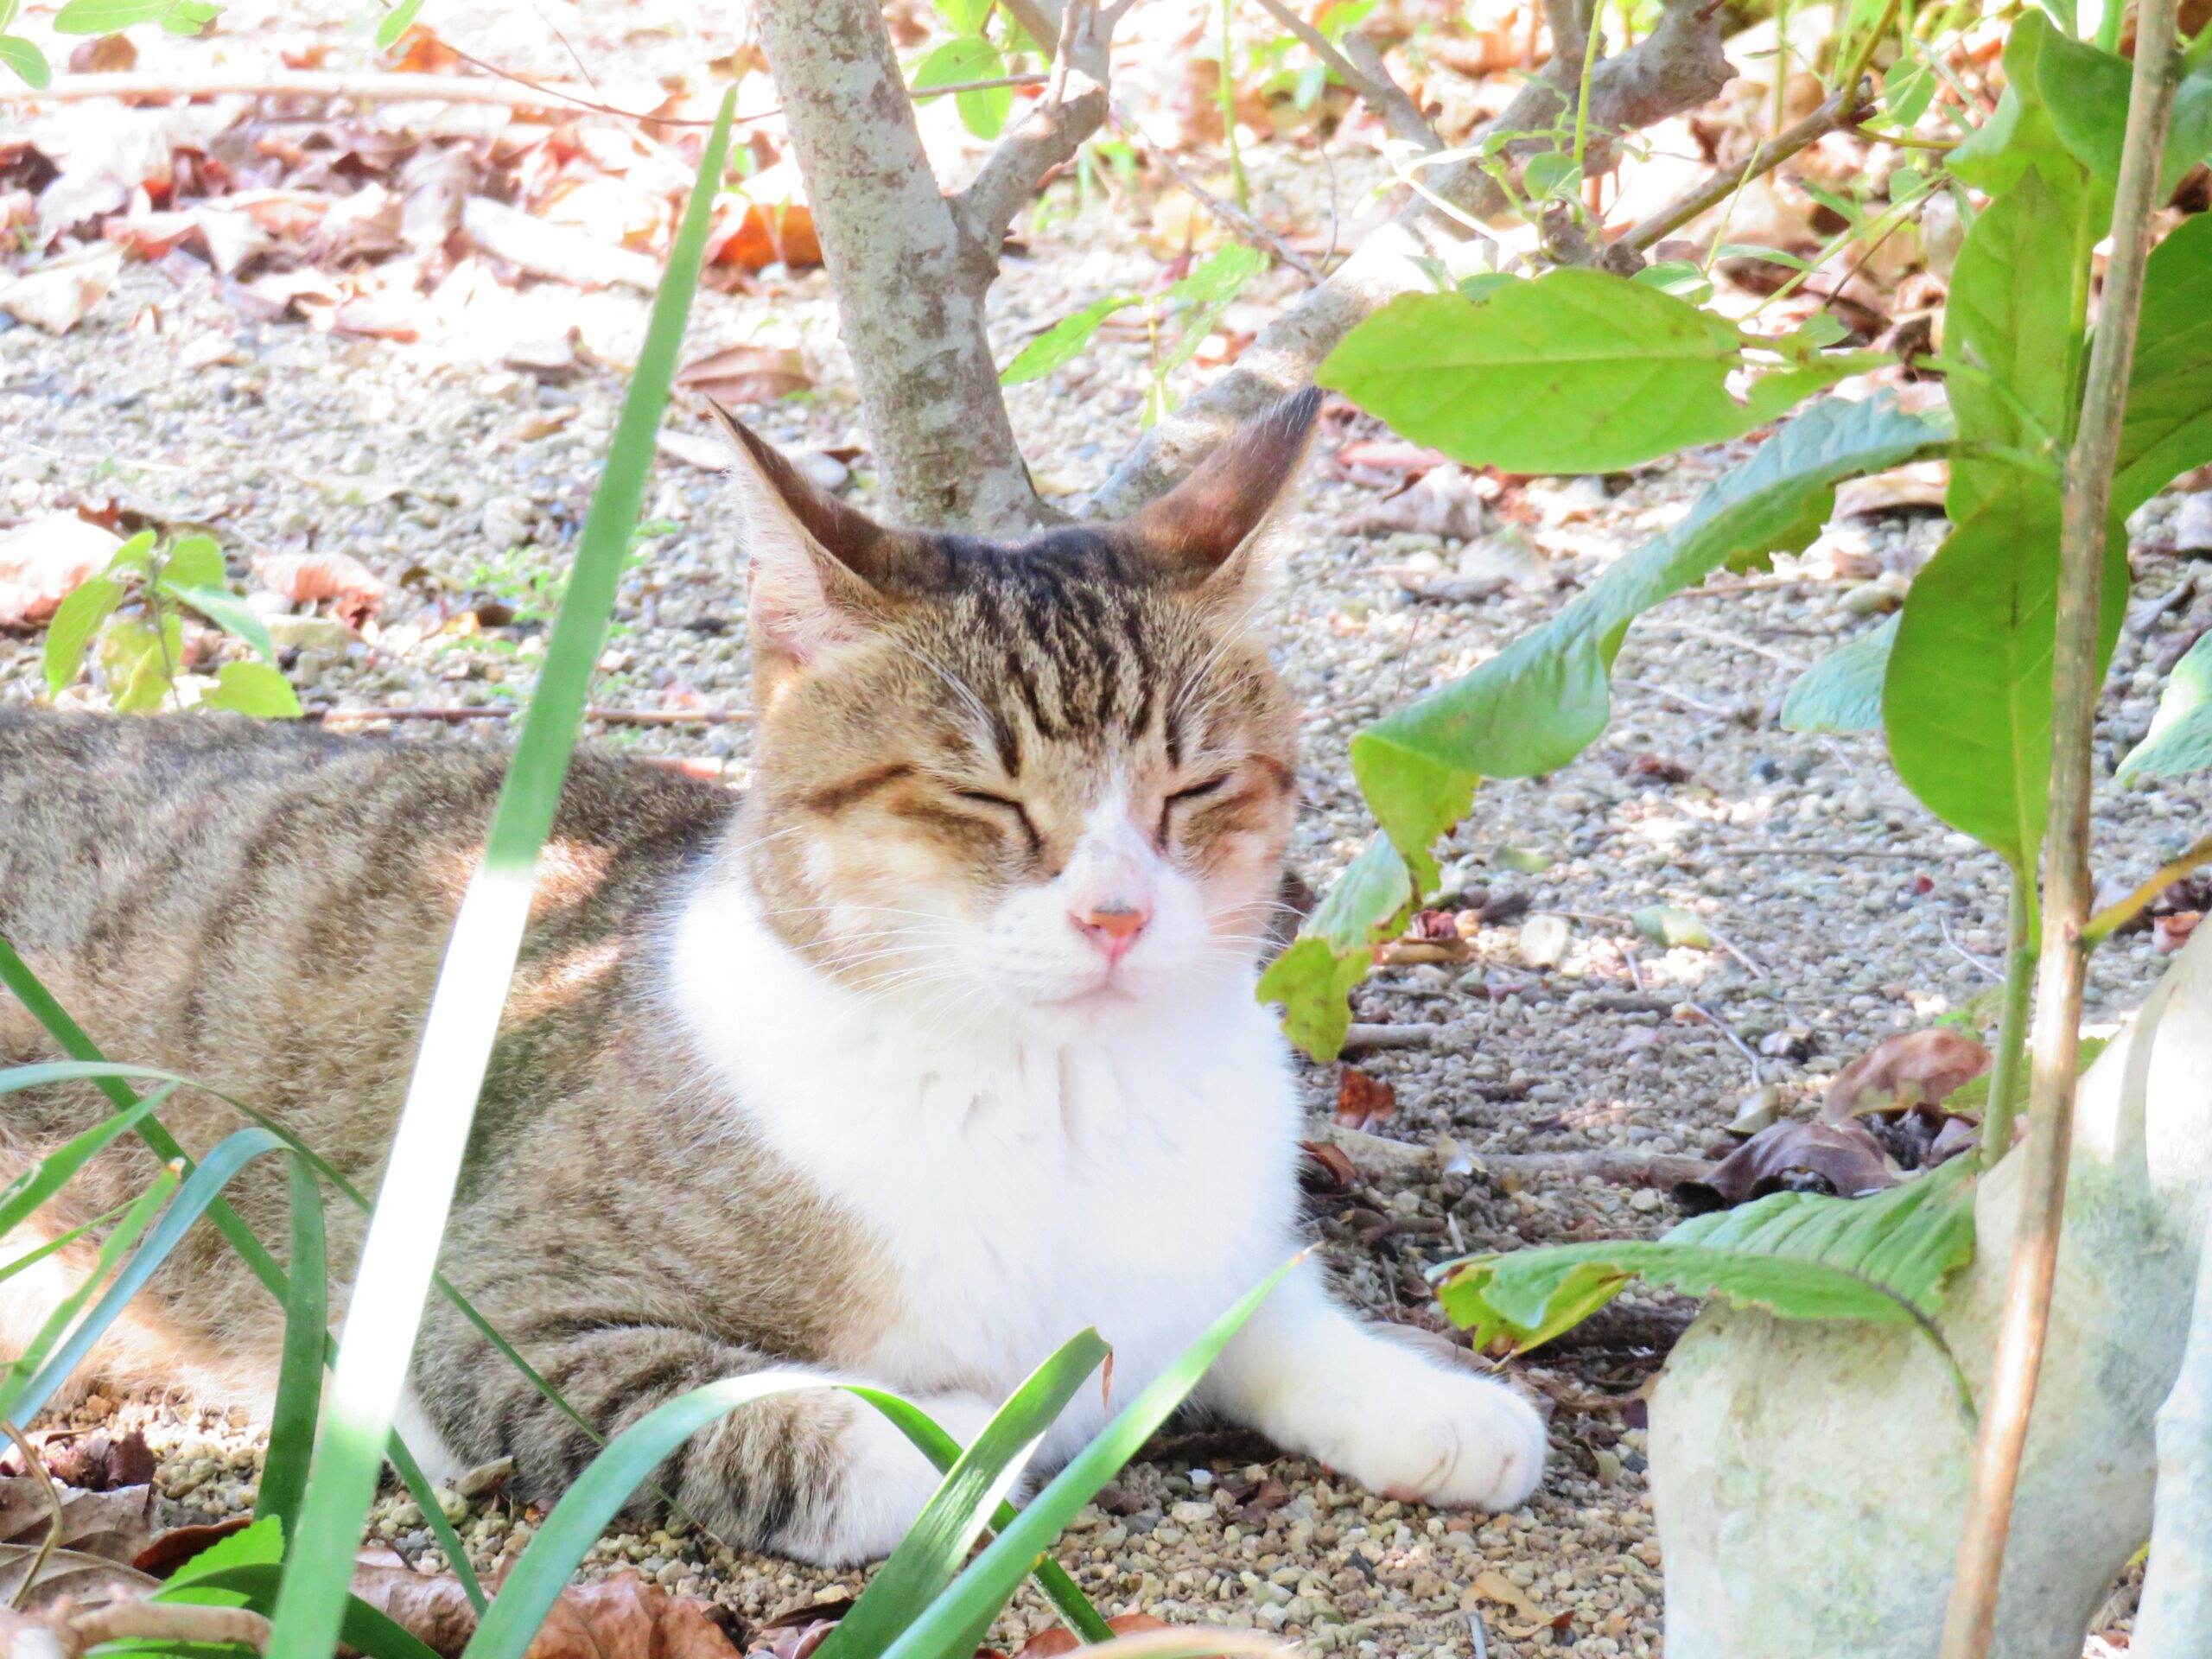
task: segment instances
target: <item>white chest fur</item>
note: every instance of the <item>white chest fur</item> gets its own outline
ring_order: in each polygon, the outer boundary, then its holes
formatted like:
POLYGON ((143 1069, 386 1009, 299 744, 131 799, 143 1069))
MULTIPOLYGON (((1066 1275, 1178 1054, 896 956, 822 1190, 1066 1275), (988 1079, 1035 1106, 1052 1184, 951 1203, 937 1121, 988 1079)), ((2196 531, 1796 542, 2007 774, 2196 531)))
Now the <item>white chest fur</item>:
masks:
MULTIPOLYGON (((969 1389, 1001 1398, 1063 1340, 1092 1325, 1116 1348, 1115 1399, 1124 1402, 1212 1319, 1292 1251, 1298 1110, 1279 1036, 1241 974, 1175 1006, 1067 1039, 1022 1039, 999 1028, 932 1029, 826 981, 760 925, 749 895, 734 887, 709 890, 684 914, 671 960, 673 991, 687 1026, 750 1122, 792 1166, 867 1224, 895 1287, 893 1316, 847 1360, 905 1390, 969 1389)), ((1097 1394, 1086 1390, 1054 1440, 1088 1434, 1104 1415, 1097 1394)))

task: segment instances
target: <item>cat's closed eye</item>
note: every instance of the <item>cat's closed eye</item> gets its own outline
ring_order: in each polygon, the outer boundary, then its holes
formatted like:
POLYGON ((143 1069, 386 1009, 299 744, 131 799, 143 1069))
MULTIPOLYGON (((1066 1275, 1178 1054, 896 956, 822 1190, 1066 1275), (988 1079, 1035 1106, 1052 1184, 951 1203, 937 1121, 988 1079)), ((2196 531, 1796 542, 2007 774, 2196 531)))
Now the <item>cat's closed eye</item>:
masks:
POLYGON ((1041 851, 1042 841, 1026 807, 1020 801, 988 791, 962 789, 952 791, 957 798, 982 806, 1010 820, 1022 833, 1033 857, 1041 851))
POLYGON ((1158 842, 1164 849, 1172 841, 1177 817, 1177 809, 1220 792, 1235 777, 1234 772, 1224 772, 1202 782, 1170 793, 1164 801, 1156 836, 1158 842))

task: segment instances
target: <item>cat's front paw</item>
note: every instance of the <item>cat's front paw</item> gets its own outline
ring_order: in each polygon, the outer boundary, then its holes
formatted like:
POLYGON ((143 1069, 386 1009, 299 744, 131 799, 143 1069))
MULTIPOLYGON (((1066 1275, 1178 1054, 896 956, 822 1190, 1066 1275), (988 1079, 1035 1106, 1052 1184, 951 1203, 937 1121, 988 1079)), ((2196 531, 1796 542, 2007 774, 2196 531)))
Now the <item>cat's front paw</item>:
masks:
POLYGON ((1542 1473, 1547 1442, 1545 1424, 1535 1408, 1504 1383, 1414 1362, 1392 1368, 1391 1387, 1359 1404, 1356 1421, 1338 1425, 1326 1460, 1373 1491, 1403 1501, 1497 1510, 1517 1509, 1536 1488, 1542 1473))

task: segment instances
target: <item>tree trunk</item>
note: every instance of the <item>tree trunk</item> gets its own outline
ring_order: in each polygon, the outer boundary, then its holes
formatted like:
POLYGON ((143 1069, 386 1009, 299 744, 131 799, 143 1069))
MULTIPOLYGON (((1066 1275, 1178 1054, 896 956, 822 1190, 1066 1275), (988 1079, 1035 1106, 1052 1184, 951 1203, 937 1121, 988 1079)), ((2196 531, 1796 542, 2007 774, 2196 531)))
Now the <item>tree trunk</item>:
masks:
POLYGON ((842 334, 859 382, 890 515, 903 523, 1012 534, 1033 527, 1045 517, 1013 436, 984 328, 984 296, 996 270, 996 251, 965 236, 928 164, 887 32, 874 0, 760 0, 759 23, 839 308, 842 334))

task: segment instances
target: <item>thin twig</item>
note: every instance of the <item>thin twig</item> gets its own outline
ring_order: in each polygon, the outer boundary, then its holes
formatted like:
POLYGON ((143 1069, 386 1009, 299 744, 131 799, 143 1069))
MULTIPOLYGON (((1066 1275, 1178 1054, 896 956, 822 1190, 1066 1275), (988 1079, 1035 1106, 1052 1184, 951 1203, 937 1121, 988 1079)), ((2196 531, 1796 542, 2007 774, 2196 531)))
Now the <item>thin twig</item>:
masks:
POLYGON ((2126 897, 2096 912, 2084 926, 2082 936, 2085 947, 2094 948, 2119 927, 2138 915, 2168 887, 2212 860, 2212 836, 2206 836, 2161 868, 2126 897))
POLYGON ((1302 42, 1336 77, 1359 95, 1379 116, 1392 136, 1430 152, 1443 149, 1443 144, 1411 98, 1381 67, 1379 60, 1366 67, 1357 63, 1281 0, 1255 0, 1262 10, 1302 42))
MULTIPOLYGON (((454 707, 437 708, 394 707, 387 708, 309 709, 304 718, 327 724, 412 721, 456 723, 479 719, 508 720, 521 712, 518 709, 499 707, 454 707)), ((584 712, 586 720, 610 725, 643 727, 711 725, 748 722, 754 717, 749 710, 655 711, 589 707, 584 712)))
POLYGON ((122 1599, 71 1615, 60 1629, 63 1652, 73 1656, 100 1644, 128 1640, 159 1642, 175 1645, 238 1645, 265 1653, 271 1629, 268 1618, 247 1608, 122 1599))
POLYGON ((2095 709, 2099 685, 2098 620, 2108 504, 2139 325, 2152 210, 2174 95, 2177 0, 2142 0, 2103 295, 2087 372, 2081 423, 2067 460, 2054 644, 2049 832, 2029 1109, 2018 1226, 1980 1431, 1977 1435, 1962 1535, 1942 1643, 1941 1659, 1985 1659, 1991 1648, 2013 1506, 2049 1325, 2066 1196, 2087 951, 2083 938, 2091 899, 2088 849, 2095 709))
POLYGON ((1689 1006, 1719 1030, 1724 1036, 1746 1059, 1750 1065, 1755 1087, 1764 1084, 1763 1071, 1759 1056, 1735 1033, 1732 1026, 1717 1013, 1704 1004, 1693 1002, 1689 1006))
POLYGON ((35 1475, 41 1484, 51 1514, 51 1523, 31 1560, 28 1573, 14 1593, 12 1605, 22 1608, 58 1546, 67 1523, 59 1488, 35 1449, 14 1422, 0 1419, 0 1429, 12 1441, 24 1459, 27 1473, 35 1475))
POLYGON ((1859 87, 1851 85, 1840 89, 1808 116, 1758 148, 1741 162, 1719 172, 1622 236, 1616 245, 1642 253, 1722 202, 1748 179, 1772 169, 1827 135, 1853 124, 1863 111, 1859 87))
POLYGON ((2005 974, 1987 962, 1969 951, 1957 943, 1951 935, 1947 917, 1940 909, 1936 913, 1941 934, 1945 945, 1967 964, 1999 983, 2005 981, 2005 974))
POLYGON ((1309 283, 1318 285, 1324 280, 1321 271, 1249 213, 1217 198, 1198 183, 1169 152, 1147 137, 1124 112, 1116 108, 1110 114, 1112 124, 1233 235, 1260 247, 1306 277, 1309 283))
POLYGON ((1045 92, 1006 133, 966 188, 950 199, 953 217, 970 242, 995 263, 1013 219, 1052 173, 1071 158, 1107 116, 1111 33, 1134 0, 1116 0, 1103 7, 1092 0, 1071 0, 1059 17, 1053 59, 1045 92))

